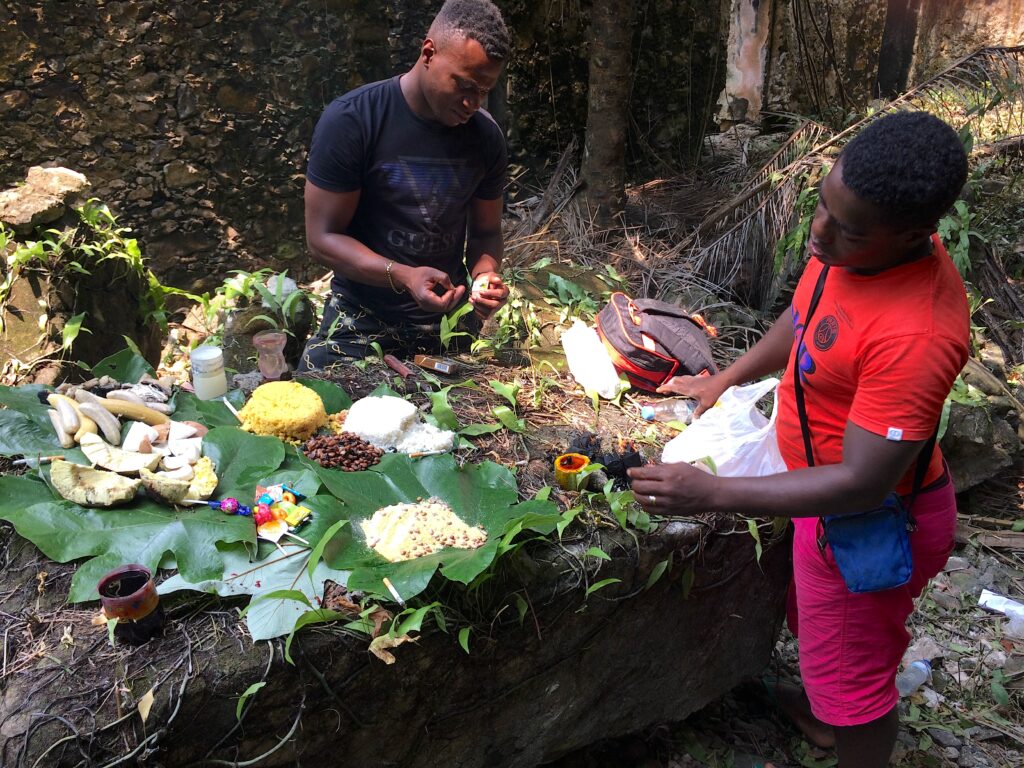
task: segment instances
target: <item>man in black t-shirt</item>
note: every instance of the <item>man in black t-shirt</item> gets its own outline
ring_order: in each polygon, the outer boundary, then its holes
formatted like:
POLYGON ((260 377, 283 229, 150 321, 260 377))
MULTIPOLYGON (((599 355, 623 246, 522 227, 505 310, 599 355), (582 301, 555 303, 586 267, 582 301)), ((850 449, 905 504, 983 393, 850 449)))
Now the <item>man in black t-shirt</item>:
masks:
POLYGON ((481 105, 497 81, 509 52, 509 35, 498 9, 488 0, 447 0, 431 25, 415 65, 403 75, 355 89, 329 104, 316 126, 310 152, 305 191, 306 235, 314 260, 333 270, 332 291, 320 329, 305 348, 299 370, 328 369, 334 364, 367 355, 374 341, 387 352, 439 351, 439 319, 465 301, 470 277, 474 287, 468 298, 481 321, 503 304, 509 294, 498 273, 503 252, 501 224, 507 157, 503 132, 481 105))

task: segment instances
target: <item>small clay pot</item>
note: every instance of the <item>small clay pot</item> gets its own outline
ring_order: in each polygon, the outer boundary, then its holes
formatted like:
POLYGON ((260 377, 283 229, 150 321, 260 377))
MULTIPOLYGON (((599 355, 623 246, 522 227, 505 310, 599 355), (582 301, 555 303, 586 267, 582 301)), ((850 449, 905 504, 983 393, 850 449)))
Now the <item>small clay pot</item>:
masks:
POLYGON ((120 621, 141 621, 158 607, 159 598, 150 570, 141 564, 127 564, 113 570, 106 574, 99 582, 98 589, 101 604, 107 619, 116 618, 120 621))

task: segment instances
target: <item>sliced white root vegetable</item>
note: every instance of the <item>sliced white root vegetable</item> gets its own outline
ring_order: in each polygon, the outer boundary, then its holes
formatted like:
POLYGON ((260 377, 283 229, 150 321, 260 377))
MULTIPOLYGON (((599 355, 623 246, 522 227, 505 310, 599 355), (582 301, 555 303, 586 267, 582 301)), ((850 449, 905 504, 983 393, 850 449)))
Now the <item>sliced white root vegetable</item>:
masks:
POLYGON ((183 440, 195 436, 197 431, 194 427, 186 423, 182 422, 171 421, 168 437, 169 441, 183 440))
POLYGON ((190 465, 186 464, 185 466, 175 469, 162 471, 155 473, 157 476, 171 479, 182 480, 191 480, 194 476, 194 471, 190 465))
POLYGON ((131 424, 122 442, 122 449, 129 451, 136 451, 146 453, 151 453, 153 449, 147 450, 143 450, 143 441, 146 441, 151 446, 153 442, 158 442, 159 434, 155 428, 142 422, 134 421, 131 424))
POLYGON ((165 470, 177 470, 186 467, 190 467, 193 462, 190 462, 188 456, 165 456, 161 459, 160 464, 161 468, 165 470))
POLYGON ((196 462, 202 454, 202 438, 187 438, 189 439, 172 440, 168 440, 168 446, 173 456, 187 457, 190 464, 196 462))

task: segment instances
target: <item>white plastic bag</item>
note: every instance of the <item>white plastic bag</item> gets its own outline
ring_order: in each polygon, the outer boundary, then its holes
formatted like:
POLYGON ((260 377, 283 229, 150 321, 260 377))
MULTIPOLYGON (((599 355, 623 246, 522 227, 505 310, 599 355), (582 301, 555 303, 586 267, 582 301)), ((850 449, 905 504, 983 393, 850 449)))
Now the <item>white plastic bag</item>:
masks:
POLYGON ((576 381, 587 391, 595 391, 601 398, 612 399, 618 394, 619 379, 607 350, 594 329, 588 326, 577 318, 571 327, 562 334, 561 341, 569 369, 576 381))
POLYGON ((777 389, 779 379, 771 378, 748 385, 731 388, 725 391, 715 406, 705 412, 664 447, 662 461, 666 463, 693 462, 709 456, 714 462, 719 476, 761 476, 785 472, 786 468, 776 441, 775 419, 778 410, 777 389), (776 389, 775 401, 770 419, 764 417, 755 407, 759 399, 776 389))

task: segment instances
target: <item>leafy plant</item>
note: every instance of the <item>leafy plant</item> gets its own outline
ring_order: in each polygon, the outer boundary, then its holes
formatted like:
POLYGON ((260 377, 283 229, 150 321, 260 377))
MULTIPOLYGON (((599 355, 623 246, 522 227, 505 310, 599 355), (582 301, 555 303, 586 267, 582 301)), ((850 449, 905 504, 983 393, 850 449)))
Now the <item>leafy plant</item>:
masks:
POLYGON ((946 246, 952 260, 962 277, 966 278, 972 267, 970 256, 970 250, 972 237, 983 242, 984 238, 974 227, 976 216, 969 209, 966 202, 958 200, 954 203, 953 210, 940 220, 936 230, 946 246))
MULTIPOLYGON (((146 265, 137 240, 128 236, 129 229, 117 226, 116 219, 107 206, 95 198, 75 209, 80 225, 62 230, 48 229, 39 233, 40 237, 17 245, 7 259, 6 272, 0 286, 0 331, 3 327, 3 317, 9 310, 11 292, 16 281, 33 273, 45 275, 52 284, 73 279, 74 275, 90 275, 97 265, 103 262, 114 261, 123 266, 125 274, 134 274, 144 282, 145 288, 139 310, 143 322, 156 322, 163 332, 167 327, 166 297, 170 295, 183 295, 195 301, 199 298, 185 291, 161 284, 146 265)), ((68 352, 81 332, 91 333, 86 324, 87 319, 85 312, 73 314, 62 331, 62 349, 68 352)), ((13 235, 0 224, 0 250, 7 248, 13 240, 13 235)), ((40 329, 44 334, 49 318, 46 312, 40 319, 40 329)))
POLYGON ((460 319, 474 310, 473 305, 467 302, 450 314, 442 316, 440 323, 440 338, 443 348, 447 351, 452 342, 456 338, 470 336, 469 332, 456 330, 460 319))
POLYGON ((777 242, 774 253, 774 273, 778 275, 782 274, 788 264, 803 257, 806 244, 810 234, 810 229, 819 198, 818 186, 807 185, 805 180, 805 185, 797 195, 793 208, 793 214, 796 219, 796 224, 777 242))

